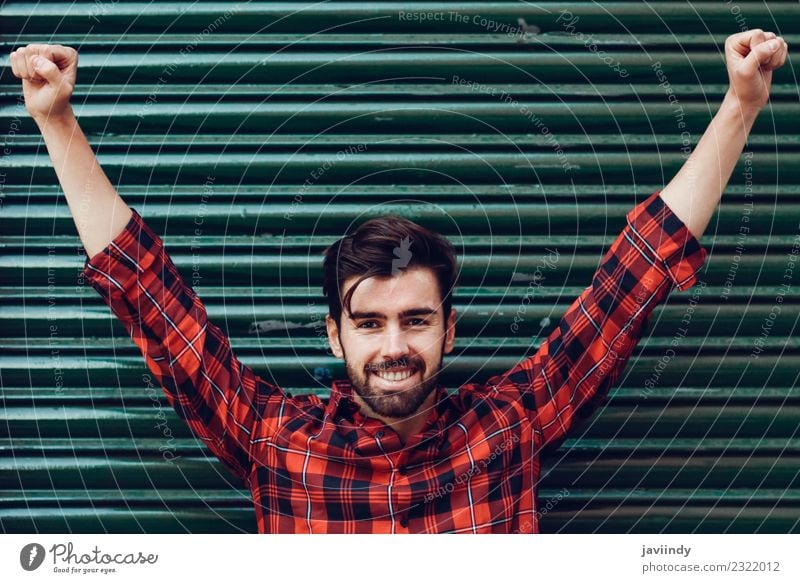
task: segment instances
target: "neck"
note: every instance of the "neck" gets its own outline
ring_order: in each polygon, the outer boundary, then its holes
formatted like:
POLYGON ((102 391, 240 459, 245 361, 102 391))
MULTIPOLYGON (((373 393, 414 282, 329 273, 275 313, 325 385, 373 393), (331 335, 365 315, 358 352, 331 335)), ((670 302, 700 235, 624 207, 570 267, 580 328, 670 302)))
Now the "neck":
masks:
POLYGON ((407 417, 399 418, 386 417, 377 413, 355 392, 353 396, 355 402, 360 405, 364 415, 380 420, 397 432, 403 444, 407 442, 410 437, 420 432, 426 422, 430 409, 434 404, 438 392, 434 390, 427 396, 425 400, 416 411, 407 417))

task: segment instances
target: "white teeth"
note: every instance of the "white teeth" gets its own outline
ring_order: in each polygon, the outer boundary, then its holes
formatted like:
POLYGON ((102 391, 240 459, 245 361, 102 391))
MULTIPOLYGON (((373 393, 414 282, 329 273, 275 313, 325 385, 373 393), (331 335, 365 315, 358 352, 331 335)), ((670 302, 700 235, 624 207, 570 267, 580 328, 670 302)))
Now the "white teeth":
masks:
POLYGON ((408 378, 412 375, 414 371, 410 370, 399 372, 394 372, 376 371, 377 375, 386 380, 393 381, 395 382, 404 380, 408 378))

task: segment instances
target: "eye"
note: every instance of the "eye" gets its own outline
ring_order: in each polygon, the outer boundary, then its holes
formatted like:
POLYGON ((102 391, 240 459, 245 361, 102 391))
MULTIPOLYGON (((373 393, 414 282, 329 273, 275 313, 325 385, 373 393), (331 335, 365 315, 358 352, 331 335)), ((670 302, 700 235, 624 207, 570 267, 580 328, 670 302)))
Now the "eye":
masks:
POLYGON ((356 328, 363 329, 373 329, 372 326, 368 326, 372 324, 373 324, 377 327, 377 322, 373 321, 364 321, 366 322, 359 323, 356 328))
POLYGON ((409 320, 410 324, 415 326, 420 325, 427 325, 427 321, 421 318, 413 318, 409 320))

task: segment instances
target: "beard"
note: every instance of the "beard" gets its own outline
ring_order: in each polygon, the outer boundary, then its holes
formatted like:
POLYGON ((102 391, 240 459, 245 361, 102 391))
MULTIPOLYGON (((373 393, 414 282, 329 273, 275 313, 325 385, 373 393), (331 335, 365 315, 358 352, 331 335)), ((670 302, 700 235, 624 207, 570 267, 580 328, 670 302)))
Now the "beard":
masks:
MULTIPOLYGON (((354 390, 375 413, 382 416, 395 419, 409 417, 417 411, 431 393, 437 387, 442 364, 441 356, 434 372, 426 378, 426 368, 423 360, 407 358, 398 360, 417 370, 414 375, 419 374, 423 380, 410 388, 397 392, 389 392, 372 384, 375 376, 372 370, 379 369, 382 365, 369 365, 360 369, 352 366, 344 354, 347 374, 354 390)), ((382 364, 393 365, 394 361, 382 364)))

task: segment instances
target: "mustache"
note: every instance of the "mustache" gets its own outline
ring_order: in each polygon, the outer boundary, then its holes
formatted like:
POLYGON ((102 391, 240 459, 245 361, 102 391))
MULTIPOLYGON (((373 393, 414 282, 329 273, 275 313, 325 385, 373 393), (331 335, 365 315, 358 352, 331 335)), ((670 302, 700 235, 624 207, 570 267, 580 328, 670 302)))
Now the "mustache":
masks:
POLYGON ((421 367, 416 360, 412 360, 404 357, 404 358, 397 359, 380 363, 370 363, 365 366, 365 371, 381 371, 397 367, 398 368, 402 368, 411 367, 419 369, 421 367))

